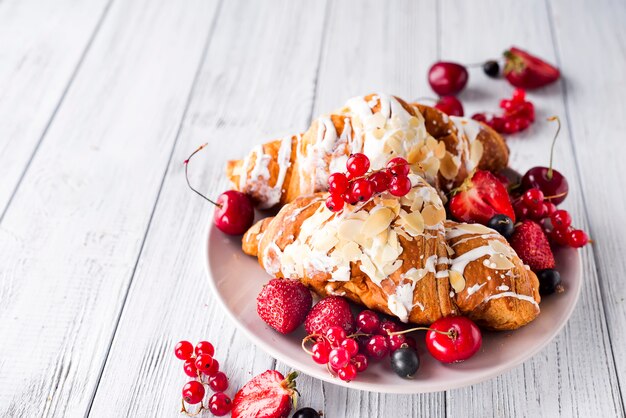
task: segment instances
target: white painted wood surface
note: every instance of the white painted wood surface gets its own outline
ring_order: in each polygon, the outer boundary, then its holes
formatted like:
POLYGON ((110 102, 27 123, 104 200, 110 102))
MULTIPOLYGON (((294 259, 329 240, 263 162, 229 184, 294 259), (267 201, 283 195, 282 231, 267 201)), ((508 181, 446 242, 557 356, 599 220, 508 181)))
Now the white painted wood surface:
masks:
MULTIPOLYGON (((176 340, 208 338, 219 343, 219 358, 235 388, 266 368, 288 369, 256 348, 232 326, 209 293, 199 250, 210 209, 185 189, 181 160, 200 143, 209 141, 209 148, 193 167, 192 174, 201 189, 214 196, 227 187, 223 172, 224 162, 247 151, 252 144, 306 128, 312 115, 340 106, 348 96, 383 90, 408 98, 432 95, 424 78, 429 65, 439 58, 471 63, 493 56, 515 43, 562 65, 564 81, 530 96, 537 106, 539 120, 529 132, 510 140, 513 167, 521 170, 546 161, 553 126, 540 120, 555 113, 566 123, 557 146, 557 168, 570 179, 571 193, 565 205, 573 213, 576 224, 589 230, 596 244, 584 250, 585 284, 579 305, 564 331, 542 352, 523 365, 495 379, 468 388, 426 395, 396 396, 348 390, 304 376, 299 380, 303 403, 325 411, 327 417, 624 416, 626 322, 624 272, 626 194, 622 186, 621 155, 625 155, 626 108, 623 101, 626 61, 626 3, 618 1, 511 0, 375 1, 322 1, 310 2, 223 0, 111 0, 41 2, 4 0, 0 8, 0 214, 0 280, 0 416, 178 416, 179 390, 186 380, 171 350, 176 340)), ((498 100, 512 91, 506 82, 488 80, 479 69, 473 69, 468 89, 461 94, 467 112, 496 108, 498 100)))

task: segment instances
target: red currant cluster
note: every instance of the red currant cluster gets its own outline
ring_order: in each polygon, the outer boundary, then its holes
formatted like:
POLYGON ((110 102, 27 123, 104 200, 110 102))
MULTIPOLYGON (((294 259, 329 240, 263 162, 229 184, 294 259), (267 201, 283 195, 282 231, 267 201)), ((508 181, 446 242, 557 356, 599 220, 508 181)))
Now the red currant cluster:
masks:
POLYGON ((204 341, 199 342, 195 347, 188 341, 179 341, 175 347, 175 356, 179 359, 184 361, 183 371, 189 376, 195 378, 184 385, 182 392, 183 399, 182 404, 182 411, 190 415, 194 415, 207 408, 214 416, 223 416, 229 413, 232 408, 232 401, 224 392, 228 387, 228 378, 223 372, 219 371, 219 363, 214 357, 214 347, 210 342, 204 341), (204 406, 203 401, 205 394, 205 384, 214 392, 209 401, 208 407, 204 406), (185 406, 185 402, 191 405, 201 403, 197 412, 193 414, 189 414, 185 406))
POLYGON ((541 223, 547 235, 553 243, 564 246, 569 246, 575 248, 581 248, 589 242, 587 234, 583 230, 572 228, 572 219, 570 215, 566 210, 558 209, 556 205, 550 201, 551 197, 545 197, 543 192, 538 188, 530 188, 513 202, 514 209, 518 220, 530 219, 541 223))
POLYGON ((334 173, 329 176, 328 185, 329 195, 326 201, 327 208, 334 212, 342 211, 345 202, 352 205, 368 200, 375 194, 387 191, 395 196, 404 196, 409 192, 412 186, 408 175, 410 171, 409 163, 404 158, 398 157, 391 159, 387 164, 385 169, 369 172, 370 162, 367 156, 361 153, 350 154, 347 163, 347 174, 341 173, 334 173))
POLYGON ((505 112, 500 116, 493 115, 489 117, 484 113, 477 113, 472 116, 472 119, 485 123, 500 133, 510 134, 522 131, 528 128, 535 120, 535 111, 533 103, 526 100, 525 91, 519 88, 514 90, 511 99, 504 99, 500 101, 500 108, 505 112))

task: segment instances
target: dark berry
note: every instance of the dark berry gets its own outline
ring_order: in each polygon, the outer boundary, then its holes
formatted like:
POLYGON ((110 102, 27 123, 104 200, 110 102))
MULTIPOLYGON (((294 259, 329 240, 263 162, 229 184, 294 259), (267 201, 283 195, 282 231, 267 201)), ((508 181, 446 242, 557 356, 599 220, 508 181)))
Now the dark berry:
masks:
POLYGON ((486 75, 492 78, 497 78, 499 75, 500 71, 500 67, 498 62, 494 60, 488 60, 490 61, 486 61, 483 65, 483 70, 486 75))
POLYGON ((418 355, 412 348, 407 347, 403 347, 394 351, 391 355, 391 366, 394 372, 401 377, 405 378, 409 378, 413 377, 419 368, 420 363, 418 355))
POLYGON ((505 215, 501 214, 497 214, 488 221, 487 226, 495 230, 507 239, 513 235, 514 229, 514 224, 511 218, 505 215))
POLYGON ((540 284, 539 288, 540 294, 545 295, 554 293, 557 287, 561 282, 561 280, 559 272, 553 269, 545 269, 537 272, 537 276, 540 284))
POLYGON ((300 409, 295 412, 292 418, 320 418, 320 414, 315 410, 314 409, 309 407, 305 407, 300 409))

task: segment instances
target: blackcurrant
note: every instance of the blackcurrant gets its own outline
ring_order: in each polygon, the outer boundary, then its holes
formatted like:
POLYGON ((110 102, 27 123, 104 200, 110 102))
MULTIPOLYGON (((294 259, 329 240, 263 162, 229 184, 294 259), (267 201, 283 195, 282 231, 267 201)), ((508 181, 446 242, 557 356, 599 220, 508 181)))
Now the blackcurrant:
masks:
POLYGON ((394 372, 401 377, 406 378, 411 378, 418 370, 420 363, 419 358, 415 350, 409 347, 402 347, 391 353, 391 366, 394 372))
POLYGON ((494 60, 489 60, 491 61, 486 61, 483 65, 483 70, 487 76, 491 77, 492 78, 496 78, 499 76, 500 68, 498 62, 494 60))
POLYGON ((539 280, 539 290, 541 295, 546 295, 554 293, 557 287, 561 282, 561 280, 559 272, 553 269, 546 269, 536 272, 539 280))
POLYGON ((499 233, 506 238, 511 237, 514 231, 514 224, 511 218, 503 214, 499 214, 494 216, 488 221, 487 226, 495 230, 499 233))
POLYGON ((320 414, 315 410, 314 409, 309 407, 305 407, 300 409, 295 412, 292 418, 320 418, 320 414))

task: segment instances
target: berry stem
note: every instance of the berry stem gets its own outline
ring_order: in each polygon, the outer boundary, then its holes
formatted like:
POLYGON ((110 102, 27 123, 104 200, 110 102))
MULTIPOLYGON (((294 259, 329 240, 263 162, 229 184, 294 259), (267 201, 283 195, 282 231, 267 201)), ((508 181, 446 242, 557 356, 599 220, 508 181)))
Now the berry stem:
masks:
POLYGON ((192 186, 189 180, 188 171, 188 164, 192 157, 208 145, 207 142, 199 147, 184 161, 185 169, 185 176, 187 184, 190 189, 201 197, 209 202, 214 205, 221 208, 221 205, 215 202, 200 192, 192 186))
POLYGON ((456 334, 455 330, 451 329, 450 331, 446 332, 435 329, 434 329, 427 327, 415 327, 417 328, 413 328, 405 330, 400 331, 392 332, 387 331, 388 335, 391 336, 395 335, 399 335, 421 330, 432 331, 440 334, 450 336, 448 337, 453 338, 457 335, 456 334))
POLYGON ((561 124, 560 120, 558 116, 553 116, 547 119, 547 120, 551 122, 552 121, 556 121, 558 125, 557 129, 552 142, 550 155, 549 166, 548 171, 546 175, 548 180, 552 180, 553 174, 553 167, 552 169, 553 162, 553 158, 555 143, 561 129, 561 124))
POLYGON ((189 412, 186 407, 184 400, 185 399, 181 399, 181 412, 188 416, 195 416, 199 415, 202 411, 207 409, 209 409, 204 406, 203 402, 200 402, 200 406, 198 407, 197 411, 193 412, 189 412))
POLYGON ((306 343, 317 338, 325 339, 324 338, 324 336, 317 334, 310 334, 312 335, 307 335, 302 341, 301 345, 303 350, 309 355, 313 355, 313 352, 309 350, 306 346, 306 343))

